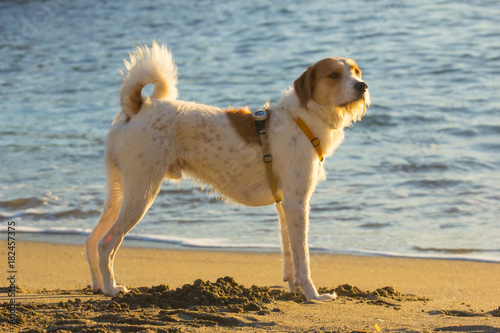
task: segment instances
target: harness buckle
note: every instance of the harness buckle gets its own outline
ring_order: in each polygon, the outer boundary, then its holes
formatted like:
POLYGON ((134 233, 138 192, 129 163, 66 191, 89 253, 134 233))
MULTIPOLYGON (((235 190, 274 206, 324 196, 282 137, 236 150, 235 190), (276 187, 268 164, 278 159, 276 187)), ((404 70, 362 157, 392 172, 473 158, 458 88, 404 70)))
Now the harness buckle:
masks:
POLYGON ((264 163, 271 163, 272 161, 272 155, 270 154, 266 154, 268 155, 264 155, 263 158, 264 163))
POLYGON ((320 145, 320 140, 316 137, 312 139, 311 142, 314 148, 315 148, 320 145))
POLYGON ((267 113, 265 109, 260 109, 252 113, 252 115, 255 121, 263 121, 267 119, 267 113))

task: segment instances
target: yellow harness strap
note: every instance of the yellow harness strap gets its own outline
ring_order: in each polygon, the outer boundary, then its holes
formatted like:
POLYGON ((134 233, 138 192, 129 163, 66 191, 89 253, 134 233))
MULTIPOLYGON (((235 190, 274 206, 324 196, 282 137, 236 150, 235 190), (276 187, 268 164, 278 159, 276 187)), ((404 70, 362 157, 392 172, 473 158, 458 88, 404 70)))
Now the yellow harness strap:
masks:
POLYGON ((295 119, 295 121, 297 125, 308 138, 316 151, 318 156, 320 160, 322 163, 324 159, 322 150, 320 144, 320 140, 314 135, 310 129, 303 120, 299 117, 295 119))
POLYGON ((259 132, 263 155, 263 160, 265 164, 267 179, 272 193, 275 199, 276 204, 277 203, 282 201, 282 199, 279 195, 277 185, 272 166, 272 156, 270 152, 268 141, 268 136, 265 130, 259 132))
POLYGON ((278 189, 272 166, 272 156, 270 152, 269 146, 268 137, 265 126, 265 121, 268 116, 269 110, 264 109, 260 109, 252 114, 257 127, 258 134, 259 134, 261 144, 263 156, 263 161, 265 165, 266 173, 269 186, 277 204, 282 201, 281 197, 278 193, 278 189))

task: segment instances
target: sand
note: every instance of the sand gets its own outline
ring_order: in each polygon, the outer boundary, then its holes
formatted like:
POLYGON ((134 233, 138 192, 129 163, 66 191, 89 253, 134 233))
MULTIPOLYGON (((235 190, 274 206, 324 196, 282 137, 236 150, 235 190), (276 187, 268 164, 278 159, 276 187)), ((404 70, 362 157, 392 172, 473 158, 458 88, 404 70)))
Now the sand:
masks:
MULTIPOLYGON (((9 323, 10 297, 5 293, 1 294, 0 331, 13 332, 61 331, 84 332, 138 332, 142 331, 175 332, 392 332, 500 332, 500 264, 465 261, 412 259, 322 254, 313 254, 311 259, 312 275, 316 285, 325 291, 336 291, 339 296, 336 300, 327 302, 306 302, 300 295, 290 294, 281 280, 281 260, 279 254, 190 250, 172 250, 123 246, 117 254, 115 272, 118 282, 126 285, 132 290, 127 294, 111 298, 93 294, 88 287, 90 280, 83 245, 69 245, 22 241, 16 244, 16 324, 9 323)), ((0 253, 7 262, 7 243, 0 240, 0 253)), ((0 286, 9 287, 7 268, 4 264, 4 279, 0 286)))

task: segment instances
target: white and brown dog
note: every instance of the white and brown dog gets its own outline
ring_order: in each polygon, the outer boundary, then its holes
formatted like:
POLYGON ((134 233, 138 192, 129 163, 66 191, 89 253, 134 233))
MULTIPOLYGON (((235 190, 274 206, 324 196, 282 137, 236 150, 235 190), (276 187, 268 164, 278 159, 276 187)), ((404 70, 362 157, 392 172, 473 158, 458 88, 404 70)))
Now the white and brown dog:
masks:
MULTIPOLYGON (((125 287, 116 285, 113 270, 113 261, 124 236, 139 222, 155 199, 163 179, 180 180, 184 175, 211 185, 213 189, 233 201, 250 206, 270 205, 276 202, 269 185, 256 126, 250 113, 244 110, 230 111, 202 104, 176 100, 177 69, 166 46, 153 42, 152 47, 138 47, 126 62, 121 93, 121 111, 113 123, 107 137, 105 158, 108 175, 108 194, 106 204, 99 222, 85 243, 94 292, 102 291, 106 296, 128 291, 125 287), (151 96, 143 97, 140 92, 148 83, 155 86, 151 96)), ((311 279, 307 239, 309 203, 318 181, 324 179, 325 173, 319 157, 308 138, 294 121, 300 117, 319 140, 325 157, 331 155, 344 139, 344 127, 362 118, 370 101, 367 84, 361 80, 361 72, 353 60, 341 58, 326 58, 309 67, 294 83, 294 88, 284 92, 279 102, 268 106, 269 118, 266 125, 273 162, 273 170, 281 202, 276 203, 281 229, 284 263, 283 279, 288 282, 290 290, 303 293, 308 300, 328 300, 336 296, 328 294, 319 295, 311 279)))

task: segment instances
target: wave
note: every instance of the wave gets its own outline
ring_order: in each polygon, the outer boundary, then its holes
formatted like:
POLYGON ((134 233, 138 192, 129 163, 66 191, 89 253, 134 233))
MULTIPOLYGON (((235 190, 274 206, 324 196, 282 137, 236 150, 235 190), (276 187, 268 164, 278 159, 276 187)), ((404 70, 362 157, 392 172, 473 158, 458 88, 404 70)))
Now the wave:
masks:
MULTIPOLYGON (((187 238, 163 235, 143 234, 136 234, 130 233, 125 236, 126 240, 140 241, 175 245, 183 247, 196 248, 217 248, 221 249, 225 248, 230 249, 242 248, 255 249, 279 249, 279 246, 272 244, 234 244, 226 243, 227 239, 223 238, 187 238)), ((74 228, 54 227, 48 228, 26 227, 16 227, 16 233, 36 234, 55 235, 89 236, 93 229, 83 228, 74 228)), ((0 233, 7 233, 7 227, 0 227, 0 233)))
POLYGON ((482 252, 500 252, 500 249, 496 250, 487 250, 472 248, 424 248, 416 246, 412 248, 419 252, 433 252, 437 253, 456 254, 464 254, 482 252))
POLYGON ((27 198, 22 198, 4 201, 0 201, 0 208, 3 208, 7 210, 20 210, 42 206, 47 203, 46 202, 45 200, 35 197, 31 197, 27 198))
POLYGON ((464 183, 464 181, 456 179, 446 179, 442 178, 444 179, 418 179, 407 181, 399 185, 416 187, 425 188, 449 188, 456 187, 459 185, 464 183))
MULTIPOLYGON (((344 255, 353 255, 404 258, 425 259, 456 260, 483 262, 500 263, 500 249, 496 250, 486 249, 468 249, 464 250, 456 249, 412 248, 416 252, 408 253, 403 253, 391 251, 373 250, 350 248, 345 249, 310 246, 311 252, 344 255)), ((164 235, 142 234, 138 234, 128 233, 124 239, 148 243, 158 243, 187 248, 253 251, 255 250, 273 252, 280 252, 281 246, 277 244, 254 243, 240 244, 231 243, 227 238, 189 238, 164 235)), ((89 236, 93 229, 83 228, 70 228, 56 227, 48 228, 26 227, 16 227, 16 233, 54 235, 89 236)), ((7 227, 0 227, 0 233, 7 233, 7 227)), ((71 244, 71 238, 65 238, 64 240, 71 244)))
MULTIPOLYGON (((32 209, 27 209, 26 204, 21 203, 16 205, 17 208, 23 205, 24 208, 8 209, 9 210, 13 210, 16 212, 6 215, 0 214, 1 219, 11 219, 24 218, 35 221, 42 220, 57 220, 71 218, 83 218, 94 217, 97 219, 100 215, 102 211, 96 210, 89 210, 87 211, 75 208, 61 211, 57 212, 41 212, 40 210, 32 209)), ((11 207, 15 207, 12 204, 11 207)))

